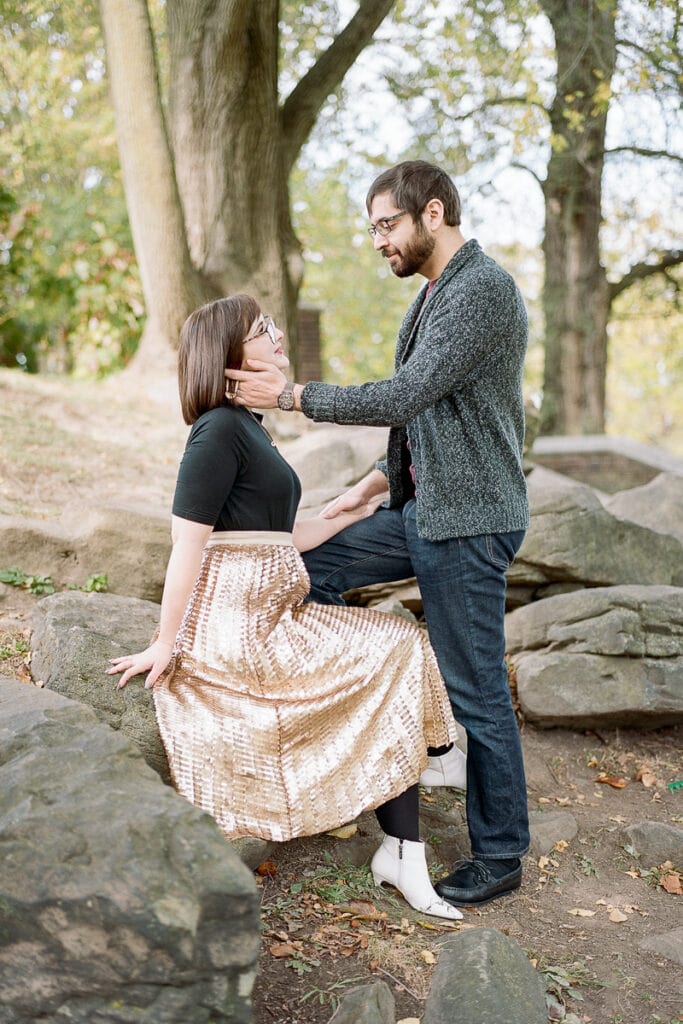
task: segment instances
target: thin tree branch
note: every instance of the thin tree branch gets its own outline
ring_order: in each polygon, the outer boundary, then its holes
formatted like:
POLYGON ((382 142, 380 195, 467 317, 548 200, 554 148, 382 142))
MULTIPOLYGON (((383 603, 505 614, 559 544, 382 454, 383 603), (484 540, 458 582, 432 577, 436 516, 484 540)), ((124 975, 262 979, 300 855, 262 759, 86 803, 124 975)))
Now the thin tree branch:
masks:
POLYGON ((369 44, 376 30, 394 5, 395 0, 361 0, 358 9, 353 17, 329 47, 299 82, 282 106, 280 114, 283 146, 284 170, 289 172, 314 125, 320 110, 326 99, 340 84, 347 72, 363 49, 369 44))
POLYGON ((632 146, 621 146, 610 148, 605 150, 605 155, 608 155, 625 152, 650 158, 664 158, 683 163, 683 157, 667 151, 659 150, 652 150, 640 147, 632 146))
POLYGON ((465 121, 477 114, 489 108, 497 106, 514 105, 521 105, 533 107, 542 110, 547 116, 548 112, 547 109, 542 103, 530 99, 526 96, 509 96, 505 97, 498 97, 485 100, 479 105, 464 113, 460 114, 449 114, 449 121, 465 121))
POLYGON ((649 59, 650 63, 655 67, 668 73, 676 75, 676 70, 672 63, 671 67, 665 60, 657 60, 652 50, 645 46, 633 40, 625 38, 617 38, 615 41, 617 46, 626 49, 632 49, 649 59))
POLYGON ((655 274, 663 273, 669 268, 683 263, 683 250, 671 250, 661 254, 657 263, 638 262, 618 281, 608 284, 608 294, 610 306, 617 296, 637 282, 655 274))
POLYGON ((545 183, 533 169, 526 165, 518 162, 513 162, 508 166, 515 168, 520 169, 530 174, 538 184, 543 191, 545 183))

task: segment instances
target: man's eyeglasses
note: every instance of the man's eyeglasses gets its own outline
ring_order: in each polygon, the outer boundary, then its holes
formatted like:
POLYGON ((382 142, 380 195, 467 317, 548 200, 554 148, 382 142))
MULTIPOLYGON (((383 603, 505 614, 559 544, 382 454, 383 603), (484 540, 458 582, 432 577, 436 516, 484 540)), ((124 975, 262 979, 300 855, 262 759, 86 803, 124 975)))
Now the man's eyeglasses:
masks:
POLYGON ((277 344, 276 326, 273 317, 269 315, 263 315, 263 327, 245 338, 243 344, 260 337, 267 333, 273 346, 277 344))
POLYGON ((369 235, 373 238, 378 234, 383 237, 387 236, 393 229, 393 222, 405 215, 407 211, 403 210, 393 215, 379 220, 373 225, 367 228, 369 235))

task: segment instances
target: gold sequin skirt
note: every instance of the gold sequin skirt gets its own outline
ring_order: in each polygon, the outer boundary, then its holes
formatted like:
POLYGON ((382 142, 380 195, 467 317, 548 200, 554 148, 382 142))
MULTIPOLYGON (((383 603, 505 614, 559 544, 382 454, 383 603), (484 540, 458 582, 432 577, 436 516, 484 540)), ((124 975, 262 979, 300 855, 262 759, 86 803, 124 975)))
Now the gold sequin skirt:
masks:
POLYGON ((416 782, 426 763, 426 745, 439 745, 455 740, 455 727, 448 698, 427 638, 418 627, 393 615, 366 609, 303 603, 311 585, 304 564, 289 534, 250 534, 214 533, 204 552, 202 566, 177 637, 174 658, 153 692, 158 722, 177 791, 213 816, 228 839, 249 835, 280 841, 333 829, 397 795, 416 782))

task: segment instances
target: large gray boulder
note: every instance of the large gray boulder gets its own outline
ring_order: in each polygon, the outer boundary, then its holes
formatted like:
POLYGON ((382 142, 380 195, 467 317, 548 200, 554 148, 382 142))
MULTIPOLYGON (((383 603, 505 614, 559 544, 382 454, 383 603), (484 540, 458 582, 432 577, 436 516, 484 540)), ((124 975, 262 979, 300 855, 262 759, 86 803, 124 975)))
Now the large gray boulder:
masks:
POLYGON ((289 441, 281 446, 282 453, 295 469, 301 481, 303 490, 299 509, 306 515, 315 513, 370 471, 386 451, 387 430, 383 428, 356 426, 333 426, 311 425, 310 429, 306 430, 294 441, 289 441))
POLYGON ((149 643, 159 619, 159 604, 111 594, 65 592, 44 598, 36 604, 33 621, 31 672, 34 679, 46 687, 92 708, 100 720, 129 737, 139 748, 148 764, 166 781, 170 781, 168 762, 157 727, 151 693, 144 689, 144 677, 133 678, 122 691, 117 688, 117 678, 106 674, 110 658, 143 650, 149 643))
POLYGON ((13 516, 0 516, 0 549, 3 553, 3 568, 15 565, 28 574, 51 575, 57 586, 76 585, 81 587, 92 574, 107 574, 109 592, 132 596, 147 600, 160 601, 167 562, 171 546, 169 512, 124 504, 106 506, 95 510, 68 508, 58 523, 13 516))
POLYGON ((639 583, 683 586, 683 544, 677 539, 616 516, 604 507, 596 493, 588 486, 541 467, 536 467, 528 478, 531 518, 530 526, 516 559, 508 573, 510 588, 525 589, 531 598, 544 597, 549 588, 558 586, 608 586, 639 583))
POLYGON ((223 838, 215 822, 162 784, 127 738, 99 723, 92 711, 57 694, 11 680, 0 679, 0 985, 3 1024, 59 1024, 66 1019, 77 1024, 197 1024, 247 1024, 251 1019, 250 998, 259 946, 259 904, 253 877, 223 838))
POLYGON ((315 427, 305 432, 297 439, 282 446, 283 454, 295 469, 301 481, 304 491, 321 488, 342 490, 354 483, 367 473, 385 453, 387 441, 387 428, 336 425, 315 427))
POLYGON ((517 943, 496 930, 483 928, 463 932, 442 944, 422 1024, 536 1024, 546 1024, 547 1020, 544 983, 517 943))
POLYGON ((683 721, 683 588, 636 585, 588 589, 544 599, 513 611, 506 618, 506 648, 515 665, 519 702, 526 717, 542 726, 574 726, 583 728, 624 725, 656 727, 683 721))
POLYGON ((618 492, 604 499, 603 503, 608 512, 620 519, 636 523, 653 531, 670 535, 683 544, 683 476, 673 473, 660 473, 646 485, 618 492))

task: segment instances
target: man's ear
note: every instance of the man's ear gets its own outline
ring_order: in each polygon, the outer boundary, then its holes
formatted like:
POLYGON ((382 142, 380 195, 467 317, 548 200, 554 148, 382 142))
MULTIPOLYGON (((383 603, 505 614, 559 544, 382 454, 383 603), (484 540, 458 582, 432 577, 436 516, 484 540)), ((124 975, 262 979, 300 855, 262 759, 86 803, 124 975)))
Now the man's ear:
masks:
POLYGON ((438 198, 431 198, 424 208, 422 216, 428 230, 436 231, 444 222, 444 210, 443 203, 438 198))

